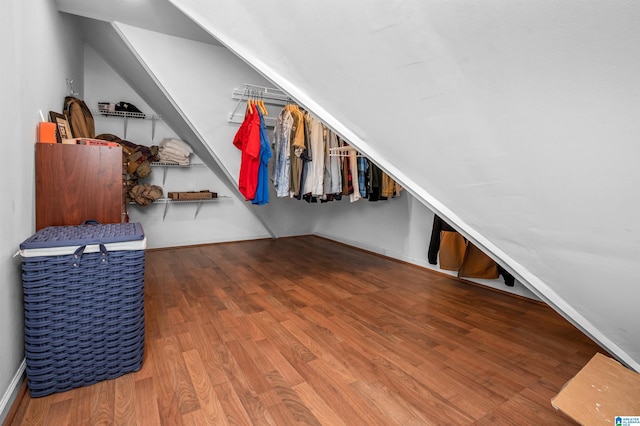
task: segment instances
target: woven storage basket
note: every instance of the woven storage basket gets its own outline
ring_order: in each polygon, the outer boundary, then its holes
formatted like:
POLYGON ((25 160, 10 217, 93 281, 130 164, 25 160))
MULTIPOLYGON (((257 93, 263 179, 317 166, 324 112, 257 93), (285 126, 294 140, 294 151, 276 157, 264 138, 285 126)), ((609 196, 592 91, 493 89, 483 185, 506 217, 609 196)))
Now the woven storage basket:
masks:
POLYGON ((54 226, 42 229, 20 245, 24 298, 26 371, 30 395, 36 397, 64 391, 117 377, 141 369, 144 349, 144 272, 146 240, 140 223, 108 224, 85 224, 77 226, 54 226))

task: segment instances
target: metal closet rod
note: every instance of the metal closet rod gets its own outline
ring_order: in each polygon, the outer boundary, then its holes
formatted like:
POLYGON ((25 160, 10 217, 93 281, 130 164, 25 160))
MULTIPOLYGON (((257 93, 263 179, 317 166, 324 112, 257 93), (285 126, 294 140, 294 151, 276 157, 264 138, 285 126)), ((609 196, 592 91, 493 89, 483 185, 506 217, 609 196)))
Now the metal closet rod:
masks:
POLYGON ((251 97, 261 98, 266 103, 283 106, 290 102, 294 102, 291 97, 280 89, 255 85, 247 83, 243 83, 239 88, 234 89, 232 95, 232 99, 241 100, 245 100, 251 97))

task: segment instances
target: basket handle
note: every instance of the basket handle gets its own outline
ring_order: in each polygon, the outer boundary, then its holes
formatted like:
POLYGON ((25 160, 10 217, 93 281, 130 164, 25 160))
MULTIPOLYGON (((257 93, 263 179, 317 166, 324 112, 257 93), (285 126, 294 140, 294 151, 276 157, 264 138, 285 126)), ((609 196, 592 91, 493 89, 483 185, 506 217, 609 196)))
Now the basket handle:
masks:
MULTIPOLYGON (((86 245, 84 245, 77 248, 74 252, 71 263, 74 268, 78 268, 80 265, 80 261, 84 252, 86 245)), ((109 263, 108 258, 108 250, 104 244, 99 244, 100 254, 101 252, 100 261, 101 264, 106 265, 109 263)))

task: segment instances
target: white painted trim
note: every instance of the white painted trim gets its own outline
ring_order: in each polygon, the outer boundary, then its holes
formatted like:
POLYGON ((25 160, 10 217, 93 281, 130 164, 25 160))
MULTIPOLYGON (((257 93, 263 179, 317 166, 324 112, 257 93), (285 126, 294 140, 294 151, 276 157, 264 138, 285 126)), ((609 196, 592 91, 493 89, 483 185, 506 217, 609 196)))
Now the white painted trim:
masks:
MULTIPOLYGON (((454 277, 458 277, 456 271, 451 271, 440 269, 437 265, 433 265, 422 259, 409 256, 402 252, 393 250, 387 250, 375 245, 369 244, 335 235, 328 234, 315 231, 314 235, 367 251, 408 263, 454 277)), ((527 298, 532 300, 541 301, 536 295, 516 280, 516 287, 507 287, 503 285, 503 279, 494 280, 482 279, 464 278, 465 281, 469 281, 490 288, 527 298)))
POLYGON ((12 404, 23 381, 25 379, 26 363, 26 359, 23 359, 9 386, 5 392, 0 402, 0 422, 4 423, 5 420, 12 406, 12 404))

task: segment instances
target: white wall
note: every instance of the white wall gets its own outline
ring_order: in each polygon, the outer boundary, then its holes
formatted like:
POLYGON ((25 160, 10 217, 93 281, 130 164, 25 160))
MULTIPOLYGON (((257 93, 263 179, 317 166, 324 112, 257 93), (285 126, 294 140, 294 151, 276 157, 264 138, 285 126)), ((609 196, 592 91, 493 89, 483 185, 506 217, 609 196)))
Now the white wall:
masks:
MULTIPOLYGON (((245 83, 273 87, 270 83, 225 48, 146 30, 122 24, 116 24, 119 32, 163 89, 176 105, 219 160, 221 165, 233 179, 233 184, 236 188, 240 168, 241 152, 231 143, 240 124, 228 122, 229 113, 242 111, 243 105, 232 99, 232 91, 245 83), (156 49, 160 44, 164 49, 156 49)), ((311 233, 316 219, 321 213, 307 204, 277 199, 272 190, 270 204, 262 206, 253 206, 243 200, 247 207, 266 223, 276 237, 311 233)), ((242 217, 231 218, 231 226, 244 226, 242 217)))
MULTIPOLYGON (((353 203, 346 201, 318 206, 323 212, 315 224, 314 234, 353 246, 410 263, 451 276, 457 276, 455 272, 441 269, 436 265, 428 264, 428 251, 434 213, 408 192, 403 191, 399 197, 384 201, 370 202, 365 198, 353 203)), ((517 280, 512 288, 505 286, 504 279, 501 275, 498 279, 464 279, 495 289, 537 300, 539 299, 517 280)))
POLYGON ((636 281, 640 271, 640 200, 635 197, 640 180, 638 168, 640 123, 636 116, 640 106, 640 58, 637 54, 640 37, 640 3, 629 0, 598 2, 516 1, 407 2, 391 0, 376 2, 255 3, 246 1, 201 2, 196 0, 171 0, 219 40, 345 136, 440 215, 457 225, 471 240, 502 260, 529 286, 626 364, 640 370, 640 323, 634 318, 640 299, 636 281))
MULTIPOLYGON (((169 191, 189 191, 209 189, 221 195, 219 201, 203 203, 199 208, 198 203, 169 205, 155 204, 147 206, 129 205, 130 221, 142 222, 148 241, 148 247, 153 248, 271 237, 261 224, 238 197, 234 197, 235 189, 232 183, 220 179, 205 166, 185 168, 168 168, 165 176, 163 168, 153 168, 150 176, 141 182, 161 186, 166 196, 169 191)), ((142 111, 151 114, 156 114, 143 99, 89 46, 85 46, 85 101, 90 108, 97 109, 97 103, 103 101, 115 103, 121 101, 131 102, 142 111)), ((93 114, 97 133, 111 133, 137 144, 146 145, 156 145, 165 137, 180 137, 163 121, 156 122, 156 128, 152 138, 152 121, 129 119, 127 123, 127 134, 124 138, 124 120, 93 114)), ((215 139, 231 140, 233 136, 225 126, 211 131, 210 136, 215 139)), ((217 122, 225 124, 224 118, 211 115, 207 125, 217 122)), ((202 164, 195 154, 191 159, 192 164, 202 164)), ((189 144, 200 142, 185 140, 189 144)), ((195 85, 190 91, 197 91, 195 85)))
POLYGON ((64 97, 67 93, 66 78, 74 80, 74 88, 82 88, 82 43, 74 34, 73 17, 60 15, 53 2, 45 0, 27 2, 15 1, 3 2, 0 17, 0 38, 4 41, 0 46, 0 92, 3 135, 2 142, 4 163, 0 170, 0 192, 4 195, 0 206, 0 292, 0 399, 0 422, 11 407, 22 374, 24 354, 23 307, 20 257, 12 257, 19 248, 19 244, 35 232, 34 202, 35 198, 34 149, 40 109, 46 116, 50 109, 61 113, 64 97))
MULTIPOLYGON (((230 143, 239 125, 225 121, 231 112, 241 113, 245 104, 231 99, 231 91, 242 83, 273 86, 227 50, 221 47, 179 38, 117 23, 119 31, 170 96, 180 107, 182 112, 202 135, 221 163, 231 176, 238 176, 241 153, 230 143), (184 64, 199 64, 185 71, 184 64), (158 45, 165 45, 165 50, 154 49, 158 45), (166 52, 171 52, 170 62, 166 52)), ((315 205, 289 198, 277 199, 271 187, 271 203, 266 206, 252 207, 278 236, 296 235, 314 233, 352 245, 436 270, 426 261, 433 214, 406 191, 400 199, 370 204, 365 200, 353 204, 346 201, 315 205)), ((169 222, 161 229, 163 234, 151 239, 162 238, 166 245, 181 245, 180 234, 192 230, 198 233, 197 221, 190 227, 188 215, 180 224, 180 231, 176 230, 175 223, 169 222)), ((124 96, 132 90, 127 87, 125 93, 111 86, 119 79, 111 72, 102 80, 87 79, 87 86, 94 86, 103 93, 124 96)), ((513 288, 505 288, 503 279, 495 280, 474 280, 485 285, 528 297, 535 297, 520 284, 513 288)), ((245 223, 237 216, 220 217, 227 222, 226 227, 240 239, 247 239, 242 227, 245 223)), ((86 67, 97 74, 106 69, 101 60, 97 66, 86 67)), ((205 241, 213 235, 201 232, 200 237, 205 241)), ((219 209, 211 206, 210 211, 217 214, 219 209)), ((150 217, 144 217, 143 223, 147 224, 150 217)), ((156 218, 163 210, 156 209, 156 218)), ((99 100, 89 95, 94 103, 99 100)), ((275 107, 272 116, 280 110, 275 107)), ((149 135, 142 133, 141 140, 149 135)), ((140 104, 146 106, 140 98, 140 104)))

